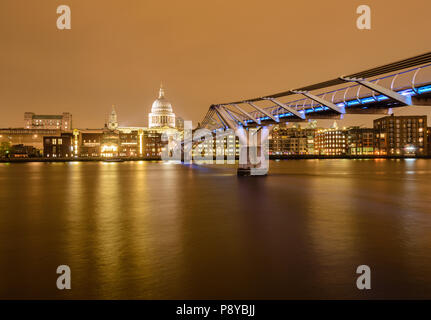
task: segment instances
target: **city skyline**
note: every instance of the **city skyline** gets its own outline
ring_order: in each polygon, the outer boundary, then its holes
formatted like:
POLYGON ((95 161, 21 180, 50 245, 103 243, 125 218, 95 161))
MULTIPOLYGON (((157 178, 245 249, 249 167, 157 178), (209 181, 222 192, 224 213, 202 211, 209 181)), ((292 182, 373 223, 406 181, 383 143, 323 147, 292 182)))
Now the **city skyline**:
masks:
MULTIPOLYGON (((360 32, 354 25, 356 13, 346 1, 335 1, 312 4, 275 1, 265 6, 254 3, 220 1, 216 4, 203 4, 197 1, 189 1, 181 4, 131 1, 126 10, 120 3, 96 1, 89 3, 70 2, 73 19, 71 30, 61 31, 55 27, 56 1, 45 1, 41 4, 27 2, 24 9, 20 4, 9 1, 0 4, 1 22, 9 28, 1 28, 2 50, 0 85, 0 127, 17 126, 21 123, 21 113, 33 110, 45 114, 69 112, 75 115, 75 124, 80 127, 97 127, 100 122, 99 114, 106 111, 112 104, 116 105, 125 125, 144 126, 159 83, 163 80, 178 114, 196 125, 202 118, 210 104, 268 94, 324 80, 329 77, 364 69, 426 52, 428 48, 425 41, 417 41, 407 46, 393 46, 400 39, 408 39, 411 28, 419 38, 427 38, 426 6, 423 1, 411 1, 408 7, 416 12, 416 16, 406 16, 403 1, 393 1, 389 13, 384 3, 373 2, 373 32, 360 32), (314 25, 302 24, 309 19, 325 19, 325 24, 316 29, 314 25), (371 50, 363 50, 358 54, 357 43, 366 43, 371 50), (213 17, 223 14, 226 22, 222 23, 213 17), (332 40, 339 38, 344 40, 341 48, 332 40), (327 19, 335 10, 340 13, 337 18, 327 19), (385 24, 389 17, 401 23, 385 24), (296 32, 295 25, 301 25, 301 33, 296 32), (101 7, 104 13, 94 17, 101 7), (322 47, 326 50, 315 50, 322 47)), ((374 116, 346 116, 341 125, 371 125, 374 116)), ((431 114, 428 108, 410 107, 395 111, 395 115, 412 114, 431 114)))
MULTIPOLYGON (((0 300, 47 301, 71 300, 56 307, 83 313, 74 305, 96 299, 95 311, 128 313, 134 305, 148 318, 278 318, 297 306, 304 313, 304 300, 318 300, 317 310, 340 311, 337 304, 389 300, 398 313, 400 299, 431 300, 431 214, 431 51, 429 40, 431 0, 358 1, 203 0, 42 0, 1 0, 0 5, 0 248, 0 300), (320 302, 327 300, 333 305, 329 309, 320 302)), ((31 302, 28 309, 34 314, 40 304, 31 302)), ((12 301, 11 308, 17 314, 17 303, 12 301)), ((383 303, 384 314, 392 307, 383 303)))

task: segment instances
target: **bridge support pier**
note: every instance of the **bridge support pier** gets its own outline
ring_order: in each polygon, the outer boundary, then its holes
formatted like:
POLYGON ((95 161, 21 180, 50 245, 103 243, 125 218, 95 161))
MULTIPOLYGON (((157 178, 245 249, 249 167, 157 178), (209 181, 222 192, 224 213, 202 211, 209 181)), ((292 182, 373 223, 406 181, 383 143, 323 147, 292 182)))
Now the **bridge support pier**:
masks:
POLYGON ((236 134, 239 138, 240 146, 240 150, 239 165, 237 171, 237 176, 263 176, 267 175, 269 167, 268 137, 270 131, 267 127, 249 128, 247 130, 242 127, 236 129, 236 134))

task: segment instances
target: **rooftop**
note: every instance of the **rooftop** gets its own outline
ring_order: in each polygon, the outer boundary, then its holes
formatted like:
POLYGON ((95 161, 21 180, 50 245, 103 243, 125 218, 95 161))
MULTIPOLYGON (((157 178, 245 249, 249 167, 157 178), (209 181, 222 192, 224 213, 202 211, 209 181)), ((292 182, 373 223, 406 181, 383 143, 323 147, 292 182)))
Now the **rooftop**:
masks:
POLYGON ((35 119, 61 119, 64 117, 61 115, 33 115, 32 118, 35 119))

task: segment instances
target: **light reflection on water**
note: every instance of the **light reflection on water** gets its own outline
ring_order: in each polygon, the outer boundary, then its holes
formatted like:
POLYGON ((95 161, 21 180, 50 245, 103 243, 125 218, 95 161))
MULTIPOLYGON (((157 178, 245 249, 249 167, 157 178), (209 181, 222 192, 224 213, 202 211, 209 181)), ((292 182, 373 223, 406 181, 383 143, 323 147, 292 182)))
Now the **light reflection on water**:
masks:
POLYGON ((100 163, 95 162, 0 164, 0 298, 304 298, 431 298, 431 160, 294 160, 273 162, 268 177, 237 177, 234 167, 188 165, 169 163, 146 162, 100 163), (367 263, 373 271, 371 291, 361 292, 356 289, 356 266, 367 263), (66 264, 72 268, 72 291, 56 290, 56 266, 66 264))

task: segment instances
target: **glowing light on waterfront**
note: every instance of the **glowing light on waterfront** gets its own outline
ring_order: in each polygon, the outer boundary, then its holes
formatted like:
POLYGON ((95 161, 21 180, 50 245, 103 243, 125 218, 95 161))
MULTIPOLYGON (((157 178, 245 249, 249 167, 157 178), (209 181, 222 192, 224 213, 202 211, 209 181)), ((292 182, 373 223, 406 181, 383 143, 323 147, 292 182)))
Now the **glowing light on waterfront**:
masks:
POLYGON ((78 155, 78 143, 79 131, 76 129, 75 128, 73 132, 74 138, 74 152, 76 158, 78 155))
POLYGON ((416 147, 413 145, 409 145, 405 147, 405 151, 408 153, 414 153, 416 151, 416 147))
POLYGON ((140 128, 138 132, 139 138, 139 153, 141 157, 143 153, 143 130, 141 129, 140 128))

